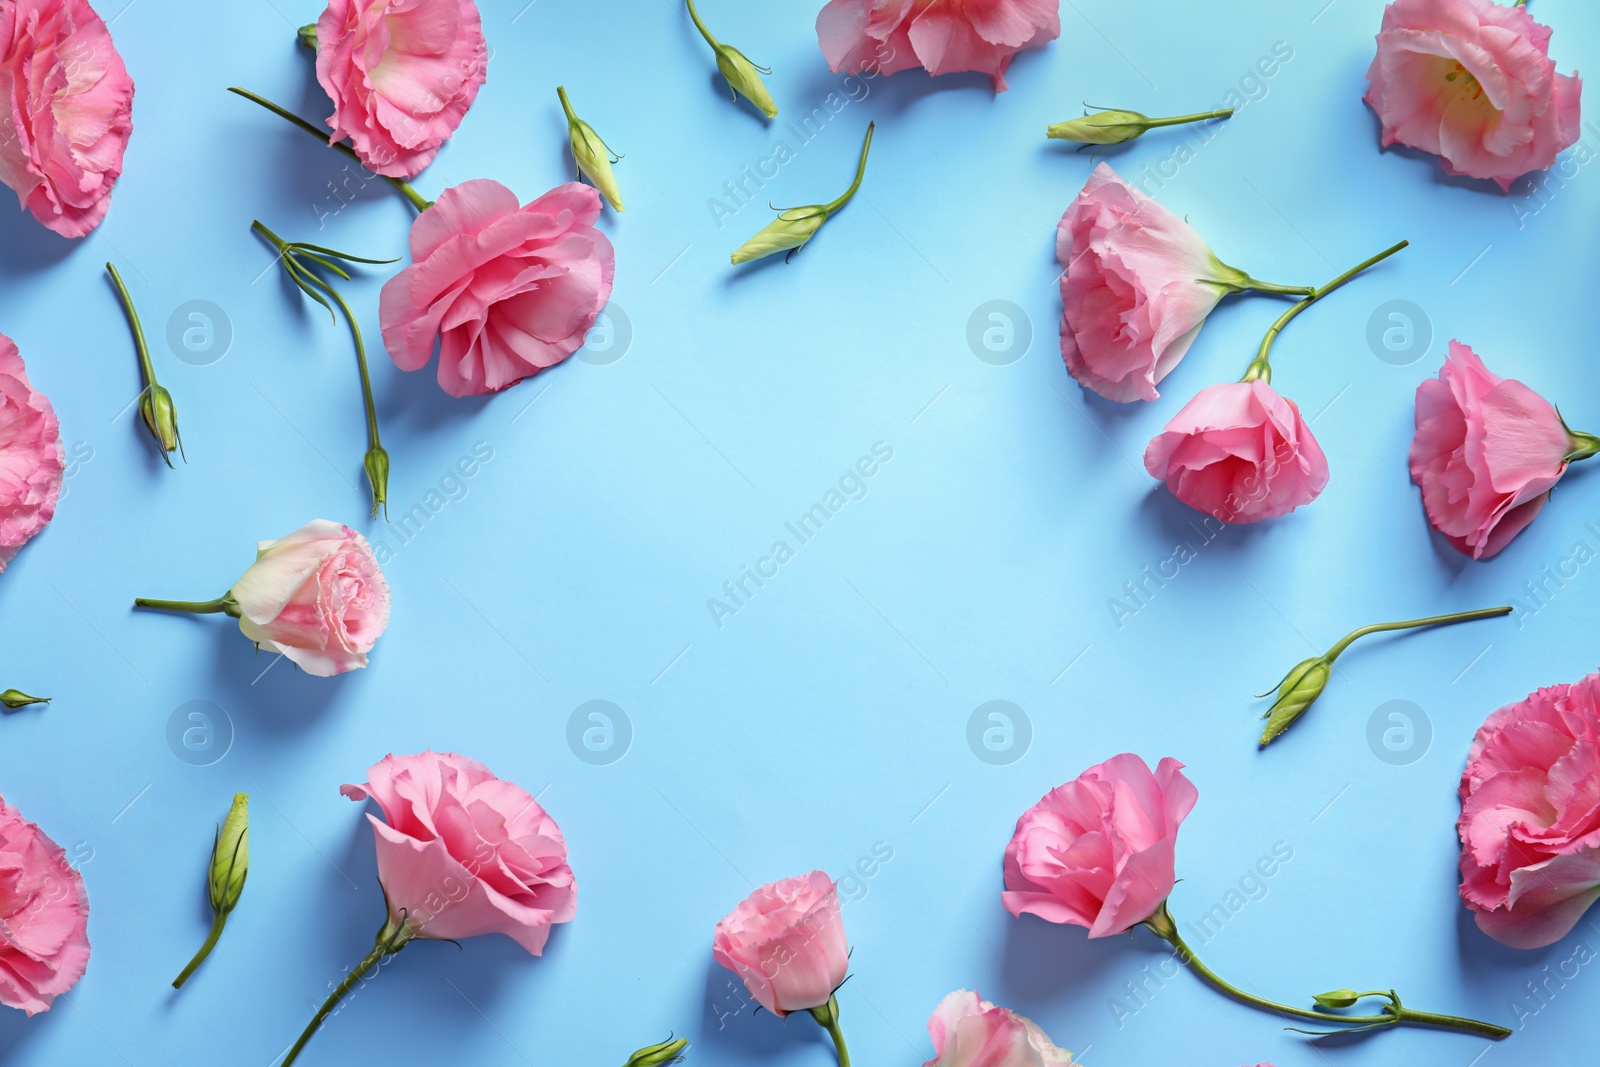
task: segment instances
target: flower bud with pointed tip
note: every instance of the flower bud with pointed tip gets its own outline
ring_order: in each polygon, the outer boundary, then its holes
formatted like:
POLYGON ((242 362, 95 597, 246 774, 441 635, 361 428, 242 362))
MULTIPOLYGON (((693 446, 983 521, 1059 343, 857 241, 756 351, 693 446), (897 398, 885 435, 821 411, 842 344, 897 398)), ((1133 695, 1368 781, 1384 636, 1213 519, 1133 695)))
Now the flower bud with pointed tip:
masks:
POLYGON ((1340 989, 1316 995, 1313 1000, 1320 1006, 1326 1008, 1348 1008, 1353 1006, 1360 1000, 1360 994, 1352 989, 1340 989))
POLYGON ((181 437, 177 426, 175 406, 169 390, 158 384, 152 384, 145 389, 139 400, 139 410, 143 420, 163 452, 163 458, 171 465, 167 455, 181 449, 181 437))
POLYGON ((374 445, 365 455, 363 463, 371 488, 373 500, 372 515, 376 516, 381 508, 387 516, 387 484, 390 468, 390 460, 387 451, 380 445, 374 445))
POLYGON ((687 1039, 669 1039, 663 1042, 640 1049, 629 1058, 625 1067, 664 1067, 678 1059, 683 1051, 688 1045, 687 1039))
POLYGON ((318 51, 319 44, 317 23, 311 23, 299 28, 297 35, 299 43, 314 53, 318 51))
POLYGON ((29 705, 49 702, 51 698, 31 696, 12 687, 0 693, 0 704, 10 709, 22 708, 29 705))
POLYGON ((1268 721, 1260 741, 1261 746, 1269 744, 1291 726, 1323 692, 1331 675, 1332 663, 1328 657, 1318 657, 1304 661, 1293 668, 1279 685, 1275 702, 1264 716, 1268 721))
POLYGON ((229 812, 215 838, 208 881, 209 898, 214 911, 220 914, 231 912, 238 903, 247 877, 249 860, 248 835, 247 794, 236 792, 229 812))
POLYGON ((770 120, 779 113, 778 107, 767 89, 761 76, 762 70, 735 47, 719 43, 715 49, 718 68, 733 90, 747 99, 770 120))
POLYGON ((1092 145, 1113 145, 1125 143, 1142 136, 1148 127, 1144 124, 1147 116, 1139 112, 1127 110, 1108 110, 1080 118, 1050 125, 1047 129, 1048 138, 1092 145))
POLYGON ((798 249, 808 242, 828 218, 828 214, 821 204, 785 210, 771 223, 756 234, 730 256, 735 265, 755 260, 777 252, 798 249))
POLYGON ((572 109, 564 88, 558 86, 558 93, 568 120, 570 146, 575 163, 582 175, 588 178, 615 211, 622 212, 624 208, 620 196, 620 190, 612 167, 614 157, 606 143, 587 122, 578 117, 572 109))

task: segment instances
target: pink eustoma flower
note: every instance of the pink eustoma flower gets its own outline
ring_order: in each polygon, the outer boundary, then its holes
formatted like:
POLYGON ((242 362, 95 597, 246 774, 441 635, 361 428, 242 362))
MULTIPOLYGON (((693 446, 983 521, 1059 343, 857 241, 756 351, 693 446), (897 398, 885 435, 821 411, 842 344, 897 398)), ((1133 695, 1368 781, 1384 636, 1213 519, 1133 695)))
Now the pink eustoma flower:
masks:
POLYGON ((1283 397, 1266 381, 1258 380, 1208 386, 1186 405, 1148 445, 1144 459, 1146 469, 1183 502, 1226 523, 1248 523, 1281 516, 1315 499, 1327 485, 1329 474, 1327 459, 1293 401, 1283 397))
POLYGON ((1495 181, 1506 191, 1521 175, 1548 167, 1579 137, 1581 81, 1575 75, 1558 75, 1549 53, 1551 29, 1538 23, 1525 8, 1483 0, 1396 0, 1385 9, 1375 57, 1368 72, 1370 86, 1365 99, 1381 119, 1383 146, 1399 143, 1441 156, 1447 173, 1495 181))
POLYGON ((17 193, 23 208, 49 229, 71 239, 85 236, 105 218, 132 129, 131 115, 134 86, 106 25, 85 0, 0 0, 0 181, 17 193))
POLYGON ((1154 773, 1139 756, 1125 753, 1094 767, 1052 791, 1021 816, 1005 853, 1003 906, 1013 915, 1033 914, 1051 922, 1084 926, 1092 938, 1124 933, 1154 915, 1175 886, 1175 847, 1179 827, 1198 799, 1197 790, 1182 773, 1182 764, 1171 758, 1162 759, 1154 773))
POLYGON ((390 923, 409 937, 457 939, 493 933, 508 935, 531 954, 541 955, 553 924, 568 922, 575 916, 577 890, 563 835, 553 819, 524 789, 498 778, 480 762, 461 756, 428 751, 412 756, 388 756, 370 769, 365 784, 342 786, 341 793, 354 801, 375 800, 384 817, 368 816, 374 830, 379 874, 390 913, 390 923))
POLYGON ((396 365, 407 372, 423 368, 439 348, 438 380, 445 391, 456 397, 498 392, 565 359, 580 347, 611 294, 615 264, 613 245, 594 225, 602 206, 598 191, 581 183, 565 183, 523 207, 509 189, 492 180, 474 180, 446 190, 414 223, 410 237, 413 263, 384 285, 379 303, 383 340, 396 365))
POLYGON ((0 1004, 24 1010, 30 1016, 48 1010, 56 997, 70 989, 84 975, 90 955, 87 927, 89 903, 81 874, 70 866, 64 850, 0 798, 0 1004))
POLYGON ((1576 684, 1548 687, 1493 713, 1476 734, 1460 784, 1461 897, 1485 934, 1518 949, 1549 946, 1569 933, 1600 894, 1600 675, 1590 675, 1576 684))
POLYGON ((375 173, 398 178, 412 178, 428 165, 459 126, 485 80, 488 53, 477 5, 471 0, 333 0, 316 24, 317 78, 335 105, 335 113, 328 121, 334 142, 347 137, 362 162, 375 173))
POLYGON ((1004 74, 1018 50, 1042 46, 1060 35, 1059 0, 830 0, 817 16, 816 27, 820 45, 831 71, 858 74, 867 69, 885 75, 921 66, 934 75, 966 71, 988 73, 997 92, 1007 89, 1004 74))
POLYGON ((743 979, 752 996, 767 1010, 780 1017, 796 1011, 807 1011, 825 1006, 847 975, 848 951, 836 884, 820 870, 807 875, 789 878, 760 887, 717 924, 713 942, 713 959, 743 979))
POLYGON ((1074 1062, 1070 1052, 1056 1047, 1049 1037, 1031 1020, 984 1000, 972 991, 960 990, 946 995, 929 1019, 928 1030, 936 1055, 922 1067, 1070 1067, 1074 1062))
POLYGON ((0 334, 0 571, 53 517, 63 484, 65 457, 56 416, 49 400, 30 385, 18 347, 8 338, 0 334))
POLYGON ((1503 379, 1489 371, 1470 347, 1454 341, 1438 378, 1424 381, 1416 393, 1415 434, 1410 450, 1411 479, 1420 487, 1427 518, 1455 549, 1477 560, 1499 552, 1540 513, 1571 459, 1588 457, 1594 442, 1568 430, 1554 406, 1521 382, 1503 379))

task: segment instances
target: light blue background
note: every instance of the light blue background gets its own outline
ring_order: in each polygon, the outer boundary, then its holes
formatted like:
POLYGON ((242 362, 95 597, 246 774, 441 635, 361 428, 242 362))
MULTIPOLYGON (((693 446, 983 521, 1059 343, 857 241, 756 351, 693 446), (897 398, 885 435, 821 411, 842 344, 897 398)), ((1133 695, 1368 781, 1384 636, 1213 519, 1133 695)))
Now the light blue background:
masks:
MULTIPOLYGON (((302 1063, 620 1064, 631 1049, 677 1031, 695 1064, 827 1067, 832 1055, 814 1024, 744 1011, 709 952, 713 924, 756 884, 816 867, 841 875, 881 842, 894 852, 845 909, 855 975, 840 1000, 857 1063, 915 1065, 931 1054, 924 1021, 943 994, 965 985, 1027 1014, 1088 1064, 1461 1064, 1564 1063, 1591 1040, 1597 978, 1588 967, 1538 1009, 1525 984, 1600 944, 1591 922, 1545 952, 1506 951, 1478 933, 1456 898, 1455 784, 1472 732, 1493 708, 1596 667, 1594 566, 1518 619, 1359 645, 1313 712, 1279 745, 1259 754, 1256 691, 1354 625, 1517 598, 1600 525, 1595 472, 1576 470, 1541 520, 1492 563, 1471 564, 1430 535, 1405 467, 1414 390, 1455 336, 1555 400, 1578 428, 1600 429, 1593 333, 1600 182, 1575 156, 1542 196, 1445 178, 1432 158, 1377 150, 1377 123, 1361 101, 1380 2, 1065 0, 1060 41, 1018 58, 999 97, 981 76, 878 78, 803 147, 784 123, 846 88, 823 64, 811 25, 820 0, 703 4, 712 27, 773 71, 777 125, 728 102, 703 44, 670 0, 488 0, 483 18, 494 52, 488 86, 420 189, 490 175, 529 199, 570 175, 556 83, 619 151, 627 214, 603 221, 618 246, 615 303, 632 320, 632 348, 610 366, 574 360, 492 399, 451 400, 426 373, 397 373, 377 344, 378 268, 345 288, 371 340, 397 519, 482 441, 495 456, 409 543, 366 514, 361 413, 348 336, 281 281, 249 221, 365 255, 403 255, 412 209, 381 182, 336 199, 344 160, 223 89, 238 82, 317 117, 327 110, 293 30, 319 13, 313 2, 140 0, 107 16, 138 85, 134 137, 108 222, 73 244, 8 211, 0 221, 0 319, 81 452, 56 520, 0 578, 1 683, 49 693, 56 703, 0 720, 0 791, 79 858, 92 901, 89 974, 44 1017, 0 1012, 0 1053, 10 1065, 270 1063, 382 920, 369 829, 338 789, 389 751, 460 750, 539 794, 568 836, 582 904, 540 960, 498 937, 408 948, 315 1039, 302 1063), (1190 512, 1152 484, 1137 461, 1146 441, 1200 386, 1237 376, 1280 304, 1262 297, 1226 303, 1156 404, 1123 409, 1081 394, 1057 357, 1054 226, 1091 166, 1041 135, 1088 101, 1164 114, 1219 106, 1231 89, 1254 99, 1154 192, 1232 263, 1272 280, 1311 285, 1405 236, 1414 247, 1296 322, 1277 347, 1277 385, 1313 415, 1334 476, 1314 507, 1201 545, 1190 512), (1051 786, 1125 749, 1184 760, 1202 798, 1181 834, 1174 912, 1188 921, 1221 901, 1279 841, 1294 855, 1202 953, 1225 976, 1289 1002, 1341 985, 1395 987, 1416 1007, 1522 1022, 1505 1044, 1412 1029, 1314 1046, 1181 975, 1130 1016, 1124 985, 1164 959, 1148 935, 1095 941, 1000 909, 1000 857, 1016 816, 1051 786), (392 545, 393 620, 368 669, 330 682, 257 656, 229 622, 131 613, 133 596, 213 597, 244 569, 254 545, 317 516, 343 520, 392 545), (211 832, 235 789, 253 796, 250 885, 218 951, 179 996, 167 984, 205 935, 202 877, 211 832), (720 630, 705 605, 880 440, 894 459, 720 630), (109 258, 126 274, 179 410, 190 462, 167 472, 126 407, 139 389, 130 338, 101 266, 109 258), (731 271, 726 255, 781 206, 831 199, 846 183, 868 118, 878 134, 863 193, 793 260, 731 271), (180 363, 163 338, 174 309, 199 298, 225 308, 235 339, 215 365, 180 363), (593 767, 568 749, 568 716, 594 698, 625 708, 636 736, 621 762, 593 767), (1374 310, 1397 298, 1425 308, 1434 336, 1426 358, 1401 368, 1376 358, 1365 337, 1374 310), (973 709, 1000 698, 1026 709, 1032 748, 1010 767, 981 763, 965 740, 973 709), (1409 766, 1380 761, 1366 739, 1369 717, 1389 700, 1413 701, 1431 721, 1432 748, 1409 766), (193 699, 220 706, 235 733, 224 758, 197 769, 168 749, 168 719, 193 699), (992 299, 1025 309, 1033 344, 1010 366, 980 362, 966 340, 969 315, 992 299), (707 203, 783 140, 797 157, 722 228, 707 203), (1107 602, 1183 541, 1199 555, 1119 629, 1107 602), (1270 80, 1251 73, 1279 41, 1294 52, 1270 80)), ((1534 0, 1563 71, 1600 67, 1600 11, 1576 0, 1534 0)), ((1192 134, 1168 130, 1109 158, 1128 177, 1159 169, 1192 134)))

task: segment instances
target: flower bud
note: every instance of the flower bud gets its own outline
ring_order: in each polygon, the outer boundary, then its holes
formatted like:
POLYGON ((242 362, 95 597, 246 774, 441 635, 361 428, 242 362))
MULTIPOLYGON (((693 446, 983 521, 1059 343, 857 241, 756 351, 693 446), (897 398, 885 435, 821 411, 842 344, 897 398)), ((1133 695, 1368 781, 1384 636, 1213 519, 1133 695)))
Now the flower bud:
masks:
POLYGON ((760 231, 731 255, 732 264, 741 264, 781 251, 798 249, 808 242, 828 218, 828 214, 821 204, 785 210, 771 223, 760 231))
POLYGON ((1260 741, 1261 746, 1269 744, 1291 726, 1322 693, 1331 675, 1332 663, 1328 657, 1317 657, 1302 662, 1291 669, 1278 688, 1275 702, 1264 716, 1268 721, 1260 741))
POLYGON ((1142 136, 1148 127, 1144 124, 1147 116, 1136 111, 1120 110, 1109 110, 1049 126, 1046 133, 1049 138, 1091 145, 1113 145, 1125 143, 1142 136))
POLYGON ((219 914, 231 912, 239 901, 248 873, 248 839, 247 794, 236 793, 227 817, 215 837, 208 882, 209 896, 213 910, 219 914))
POLYGON ((164 459, 171 466, 169 454, 181 450, 181 439, 176 420, 175 405, 168 390, 158 384, 150 384, 139 398, 139 411, 146 425, 162 450, 164 459))
POLYGON ((300 27, 297 32, 298 42, 315 54, 319 47, 318 28, 316 22, 300 27))
POLYGON ((570 146, 575 163, 580 173, 590 181, 617 212, 624 210, 612 165, 616 159, 604 141, 588 123, 577 116, 571 106, 564 88, 558 86, 558 93, 568 120, 570 146))
POLYGON ((1360 994, 1352 989, 1342 989, 1315 995, 1314 1000, 1320 1006, 1326 1008, 1348 1008, 1353 1006, 1360 1000, 1360 994))
POLYGON ((640 1049, 629 1058, 625 1067, 662 1067, 677 1060, 688 1045, 687 1039, 670 1039, 666 1041, 640 1049))
POLYGON ((715 47, 717 66, 733 90, 747 99, 769 119, 775 118, 779 110, 761 78, 761 74, 771 72, 756 65, 737 49, 729 45, 719 44, 715 47))
POLYGON ((370 484, 373 500, 372 514, 375 518, 381 507, 387 516, 387 482, 390 469, 389 453, 380 445, 374 445, 365 455, 363 464, 370 484))
POLYGON ((38 703, 48 703, 50 698, 32 696, 12 688, 0 693, 0 704, 10 709, 15 709, 38 703))

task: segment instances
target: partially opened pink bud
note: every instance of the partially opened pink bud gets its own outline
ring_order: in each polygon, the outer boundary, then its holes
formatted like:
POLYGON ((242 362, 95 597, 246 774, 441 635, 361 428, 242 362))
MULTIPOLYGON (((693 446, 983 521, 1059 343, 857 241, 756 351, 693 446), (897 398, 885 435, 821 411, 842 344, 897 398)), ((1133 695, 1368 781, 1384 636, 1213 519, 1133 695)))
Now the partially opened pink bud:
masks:
POLYGON ((847 975, 848 951, 836 884, 820 870, 807 875, 789 878, 759 888, 716 925, 712 956, 744 981, 755 1000, 778 1017, 825 1006, 847 975))
POLYGON ((928 1030, 936 1055, 922 1067, 1069 1067, 1075 1062, 1070 1052, 1056 1047, 1049 1037, 1031 1020, 985 1000, 972 991, 960 990, 946 995, 929 1019, 928 1030))

